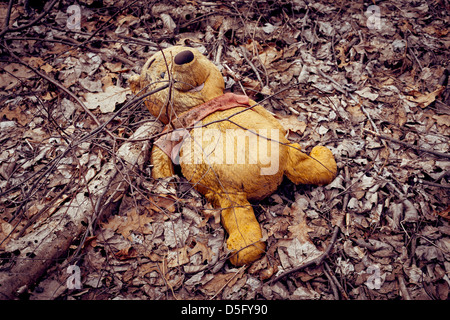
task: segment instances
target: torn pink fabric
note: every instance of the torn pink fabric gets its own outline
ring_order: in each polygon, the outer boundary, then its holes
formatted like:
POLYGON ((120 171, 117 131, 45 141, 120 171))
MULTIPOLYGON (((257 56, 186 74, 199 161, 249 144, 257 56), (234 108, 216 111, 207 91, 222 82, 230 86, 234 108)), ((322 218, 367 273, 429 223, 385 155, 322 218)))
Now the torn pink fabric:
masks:
POLYGON ((174 163, 179 164, 179 160, 178 158, 182 143, 185 138, 189 137, 189 130, 193 128, 195 124, 203 119, 207 116, 217 111, 221 111, 237 107, 250 107, 249 100, 247 96, 230 93, 226 93, 223 95, 215 98, 203 104, 184 112, 165 127, 162 133, 167 132, 157 139, 154 144, 156 145, 171 158, 174 163))

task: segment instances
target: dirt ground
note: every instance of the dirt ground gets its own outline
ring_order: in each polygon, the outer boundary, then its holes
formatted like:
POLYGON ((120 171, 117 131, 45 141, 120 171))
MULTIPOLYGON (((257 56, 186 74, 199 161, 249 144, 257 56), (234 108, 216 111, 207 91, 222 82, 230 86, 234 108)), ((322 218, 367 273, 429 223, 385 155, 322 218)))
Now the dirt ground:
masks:
POLYGON ((291 299, 449 300, 450 279, 449 172, 450 167, 449 2, 444 0, 412 1, 214 1, 80 1, 73 7, 71 1, 29 1, 29 5, 0 3, 0 298, 79 300, 134 299, 264 300, 291 299), (218 218, 218 213, 181 175, 165 180, 152 180, 148 152, 161 127, 128 88, 127 79, 138 72, 151 54, 174 44, 196 47, 218 66, 224 76, 227 91, 248 95, 274 114, 288 130, 290 140, 299 143, 306 152, 319 143, 332 149, 338 164, 338 176, 329 186, 296 186, 286 179, 273 195, 253 205, 267 244, 267 253, 252 265, 237 268, 229 264, 225 233, 218 218))

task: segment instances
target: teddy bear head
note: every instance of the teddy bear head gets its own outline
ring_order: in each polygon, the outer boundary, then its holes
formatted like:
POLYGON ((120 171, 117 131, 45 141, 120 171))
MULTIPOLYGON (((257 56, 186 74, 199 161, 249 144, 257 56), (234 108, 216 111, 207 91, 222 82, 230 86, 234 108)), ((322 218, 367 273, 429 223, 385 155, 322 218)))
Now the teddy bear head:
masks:
POLYGON ((147 61, 143 66, 141 74, 131 77, 129 81, 133 93, 138 94, 141 92, 149 92, 168 83, 168 88, 157 92, 146 98, 145 103, 151 114, 167 125, 170 121, 177 115, 223 94, 224 88, 224 80, 218 68, 202 54, 197 49, 180 46, 173 46, 157 52, 151 57, 147 61))

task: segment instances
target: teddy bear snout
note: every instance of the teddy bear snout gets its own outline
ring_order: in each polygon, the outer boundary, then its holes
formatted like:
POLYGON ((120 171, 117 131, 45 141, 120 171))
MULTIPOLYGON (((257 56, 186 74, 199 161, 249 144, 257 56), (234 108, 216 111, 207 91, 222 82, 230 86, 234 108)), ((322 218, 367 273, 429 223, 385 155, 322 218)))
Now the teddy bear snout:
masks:
POLYGON ((183 65, 189 63, 194 60, 194 55, 192 51, 188 50, 184 50, 177 54, 174 59, 175 64, 179 65, 183 65))

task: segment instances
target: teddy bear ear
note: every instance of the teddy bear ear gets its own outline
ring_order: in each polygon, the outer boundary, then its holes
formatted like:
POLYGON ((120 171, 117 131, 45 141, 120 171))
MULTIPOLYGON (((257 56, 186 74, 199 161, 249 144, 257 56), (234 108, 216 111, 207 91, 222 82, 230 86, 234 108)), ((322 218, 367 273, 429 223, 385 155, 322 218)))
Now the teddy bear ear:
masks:
POLYGON ((185 51, 182 51, 175 56, 174 61, 177 65, 181 65, 189 63, 194 60, 194 55, 192 51, 188 50, 183 50, 185 51))

